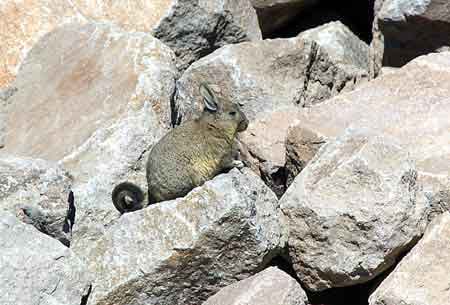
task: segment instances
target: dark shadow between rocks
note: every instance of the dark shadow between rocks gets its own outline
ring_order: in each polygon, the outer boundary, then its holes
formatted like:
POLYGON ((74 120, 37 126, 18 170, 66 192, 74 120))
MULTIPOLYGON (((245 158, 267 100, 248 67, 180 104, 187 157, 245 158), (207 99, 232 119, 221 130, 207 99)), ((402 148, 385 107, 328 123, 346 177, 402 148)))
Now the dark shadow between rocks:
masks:
POLYGON ((264 35, 264 38, 283 38, 294 37, 306 30, 314 28, 333 21, 340 21, 348 27, 356 35, 362 40, 369 44, 372 39, 372 25, 374 17, 374 0, 346 0, 342 1, 328 0, 323 0, 321 3, 306 10, 295 17, 285 26, 274 32, 264 35))
POLYGON ((450 46, 450 24, 446 22, 431 20, 416 16, 406 18, 406 22, 395 22, 391 20, 388 22, 379 21, 379 27, 384 36, 385 46, 383 61, 383 66, 400 67, 417 57, 433 52, 442 47, 446 47, 450 46))

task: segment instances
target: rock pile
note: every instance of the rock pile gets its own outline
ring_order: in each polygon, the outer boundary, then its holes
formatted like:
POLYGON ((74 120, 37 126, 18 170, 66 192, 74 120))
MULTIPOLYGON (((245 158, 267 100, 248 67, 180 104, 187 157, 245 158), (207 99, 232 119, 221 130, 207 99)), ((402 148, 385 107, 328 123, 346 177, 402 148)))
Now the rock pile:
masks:
POLYGON ((373 12, 373 21, 364 25, 351 8, 346 14, 324 0, 242 1, 214 0, 119 1, 113 5, 110 1, 5 1, 0 4, 0 265, 0 305, 173 305, 292 304, 329 305, 347 304, 354 299, 363 300, 356 305, 444 305, 449 301, 450 187, 450 62, 449 41, 450 3, 436 0, 368 0, 367 12, 373 12), (250 120, 247 130, 238 135, 240 167, 225 171, 180 198, 151 205, 131 213, 120 214, 111 203, 111 190, 120 182, 127 181, 146 186, 145 162, 152 148, 167 132, 188 120, 197 119, 204 106, 198 87, 207 82, 217 95, 238 104, 250 120), (345 299, 324 297, 338 290, 362 295, 345 299))

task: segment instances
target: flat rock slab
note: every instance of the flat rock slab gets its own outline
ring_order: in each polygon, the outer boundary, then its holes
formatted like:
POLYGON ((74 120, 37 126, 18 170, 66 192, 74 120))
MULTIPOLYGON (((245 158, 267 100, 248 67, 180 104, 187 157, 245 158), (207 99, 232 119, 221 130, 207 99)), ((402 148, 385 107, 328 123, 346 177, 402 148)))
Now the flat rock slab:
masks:
POLYGON ((294 269, 302 283, 310 290, 319 291, 334 287, 349 286, 369 281, 394 264, 401 253, 407 251, 422 234, 427 222, 428 205, 419 188, 417 172, 407 150, 389 137, 371 134, 366 131, 348 130, 343 136, 324 145, 310 162, 295 179, 280 201, 281 208, 288 219, 289 231, 288 246, 294 269))
POLYGON ((450 270, 450 213, 448 212, 436 218, 429 226, 424 236, 412 250, 401 261, 398 265, 369 298, 369 305, 396 305, 400 304, 409 305, 438 305, 447 304, 450 299, 450 275, 448 271, 450 270))
POLYGON ((222 289, 216 294, 208 299, 203 305, 289 305, 303 305, 307 304, 307 296, 297 281, 284 272, 275 267, 270 267, 259 273, 246 279, 233 284, 222 289))
POLYGON ((244 174, 235 169, 229 173, 221 175, 190 192, 186 197, 153 205, 139 211, 125 214, 102 235, 98 240, 87 243, 85 248, 80 250, 96 280, 88 304, 115 305, 140 304, 145 305, 199 304, 221 288, 234 282, 245 278, 264 267, 272 257, 278 254, 285 242, 285 229, 276 197, 257 176, 249 172, 244 174))
POLYGON ((39 232, 31 226, 21 222, 10 213, 1 211, 0 216, 0 286, 1 304, 6 305, 81 305, 83 300, 88 295, 91 279, 88 274, 86 267, 78 257, 70 250, 57 241, 39 232))

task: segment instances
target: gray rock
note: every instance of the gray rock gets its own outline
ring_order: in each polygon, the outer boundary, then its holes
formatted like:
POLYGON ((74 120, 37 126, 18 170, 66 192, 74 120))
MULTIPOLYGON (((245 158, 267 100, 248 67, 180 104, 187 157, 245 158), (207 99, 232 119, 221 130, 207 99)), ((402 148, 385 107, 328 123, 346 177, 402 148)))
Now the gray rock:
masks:
POLYGON ((412 250, 401 261, 398 265, 369 298, 369 305, 438 305, 447 304, 450 299, 450 275, 448 271, 450 267, 449 252, 450 254, 450 213, 447 212, 441 215, 430 224, 424 236, 412 250))
POLYGON ((285 26, 298 15, 304 12, 320 2, 317 0, 250 0, 251 3, 256 10, 261 30, 264 35, 268 35, 285 26))
POLYGON ((435 0, 378 0, 375 5, 375 9, 374 40, 372 44, 373 51, 371 60, 373 61, 374 73, 377 74, 382 65, 400 67, 416 57, 433 52, 440 48, 448 46, 448 38, 450 34, 450 3, 447 1, 435 0))
POLYGON ((21 222, 8 212, 0 211, 0 286, 1 304, 9 305, 80 305, 89 292, 91 278, 90 278, 85 265, 74 254, 71 250, 65 247, 55 240, 39 232, 31 226, 21 222))
POLYGON ((349 69, 348 73, 351 75, 360 75, 360 77, 367 77, 369 65, 368 57, 369 47, 366 43, 361 40, 345 25, 339 21, 331 22, 303 32, 298 36, 305 39, 310 39, 316 42, 319 46, 325 50, 333 62, 341 64, 345 68, 349 69))
POLYGON ((9 103, 7 102, 9 98, 17 92, 17 88, 13 87, 5 87, 7 88, 0 89, 0 149, 4 147, 5 138, 6 130, 6 124, 8 108, 9 103))
POLYGON ((175 104, 179 121, 193 116, 202 109, 197 88, 202 81, 217 85, 217 91, 234 102, 239 103, 249 119, 254 119, 260 114, 298 106, 307 106, 318 103, 346 89, 352 88, 363 76, 359 73, 350 75, 341 64, 344 60, 335 51, 331 59, 326 48, 322 48, 312 39, 295 38, 277 39, 243 43, 225 46, 191 65, 178 82, 175 104))
POLYGON ((233 284, 222 289, 216 294, 208 299, 203 305, 291 305, 303 305, 307 304, 307 298, 305 293, 299 284, 294 279, 284 272, 275 267, 271 267, 251 277, 233 284))
POLYGON ((372 134, 366 131, 349 130, 345 135, 323 146, 302 172, 297 177, 279 202, 289 222, 289 251, 295 269, 299 278, 308 289, 318 291, 333 287, 348 286, 369 281, 393 265, 401 253, 409 249, 423 233, 427 220, 428 204, 418 184, 418 174, 407 150, 389 137, 372 134))
POLYGON ((34 225, 38 230, 55 238, 67 245, 71 238, 71 231, 63 229, 66 219, 68 208, 69 208, 68 199, 72 183, 72 179, 66 171, 55 163, 37 159, 12 157, 0 157, 0 205, 2 209, 15 214, 24 222, 34 225))
POLYGON ((186 69, 189 65, 204 56, 225 45, 245 41, 261 40, 262 36, 258 25, 258 21, 256 13, 249 1, 217 0, 183 0, 173 1, 171 8, 152 31, 153 35, 160 39, 174 50, 179 59, 178 67, 182 70, 186 69))
POLYGON ((221 288, 234 282, 245 278, 261 269, 285 244, 285 229, 283 219, 275 195, 251 172, 244 174, 235 169, 229 173, 221 175, 190 192, 186 197, 159 203, 135 212, 124 214, 115 224, 111 225, 102 237, 95 241, 83 257, 88 261, 89 267, 96 279, 89 304, 115 305, 136 304, 199 304, 221 288))

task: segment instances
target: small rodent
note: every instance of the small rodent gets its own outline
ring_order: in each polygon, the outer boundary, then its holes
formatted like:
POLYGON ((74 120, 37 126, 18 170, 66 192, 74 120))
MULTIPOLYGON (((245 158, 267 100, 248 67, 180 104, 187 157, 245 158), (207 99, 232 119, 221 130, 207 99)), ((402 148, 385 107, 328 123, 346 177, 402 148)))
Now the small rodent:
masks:
MULTIPOLYGON (((148 185, 148 204, 151 204, 184 196, 194 188, 201 185, 223 171, 236 165, 235 155, 237 154, 235 142, 237 133, 245 130, 248 125, 248 120, 237 104, 232 103, 228 100, 218 98, 208 85, 201 83, 199 90, 204 102, 204 110, 199 118, 187 121, 170 131, 154 146, 149 154, 146 166, 146 177, 148 185)), ((144 207, 144 195, 140 187, 130 182, 124 182, 117 185, 112 192, 112 201, 117 210, 122 213, 138 210, 144 207)))

